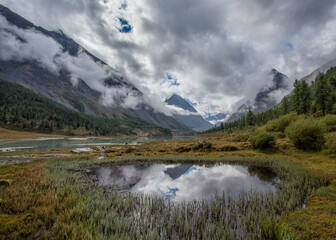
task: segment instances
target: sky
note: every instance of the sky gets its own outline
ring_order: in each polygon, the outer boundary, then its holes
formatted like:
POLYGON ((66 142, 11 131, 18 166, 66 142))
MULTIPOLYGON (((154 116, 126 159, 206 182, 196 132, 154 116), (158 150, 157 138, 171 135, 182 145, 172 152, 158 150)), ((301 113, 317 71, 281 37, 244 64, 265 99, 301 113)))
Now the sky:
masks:
POLYGON ((284 0, 256 0, 252 1, 234 0, 171 0, 167 1, 143 0, 132 1, 120 0, 0 0, 0 3, 32 22, 49 30, 60 29, 92 53, 106 62, 125 76, 150 98, 162 101, 172 93, 176 93, 194 103, 197 110, 204 115, 208 112, 231 112, 238 103, 246 99, 253 99, 258 90, 269 84, 269 73, 273 67, 293 80, 300 79, 322 65, 336 58, 336 0, 304 0, 300 1, 284 0))

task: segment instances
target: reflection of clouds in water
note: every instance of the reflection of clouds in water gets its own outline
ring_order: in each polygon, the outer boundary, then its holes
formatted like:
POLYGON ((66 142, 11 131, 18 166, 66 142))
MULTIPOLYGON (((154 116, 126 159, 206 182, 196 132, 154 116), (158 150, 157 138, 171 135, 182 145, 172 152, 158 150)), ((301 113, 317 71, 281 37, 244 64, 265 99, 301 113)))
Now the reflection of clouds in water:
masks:
POLYGON ((160 195, 165 199, 171 199, 177 201, 188 201, 196 199, 208 199, 217 193, 220 194, 224 191, 229 191, 232 195, 236 196, 243 190, 247 191, 251 189, 261 191, 265 191, 269 190, 273 191, 277 190, 272 183, 262 181, 256 176, 249 175, 247 168, 242 166, 222 165, 217 165, 210 168, 202 166, 190 166, 190 168, 184 166, 185 172, 176 179, 171 178, 164 170, 171 169, 181 170, 181 167, 172 165, 157 164, 155 165, 130 165, 112 168, 102 168, 97 170, 96 174, 100 179, 103 185, 111 185, 123 188, 128 188, 132 192, 140 192, 150 194, 160 195))

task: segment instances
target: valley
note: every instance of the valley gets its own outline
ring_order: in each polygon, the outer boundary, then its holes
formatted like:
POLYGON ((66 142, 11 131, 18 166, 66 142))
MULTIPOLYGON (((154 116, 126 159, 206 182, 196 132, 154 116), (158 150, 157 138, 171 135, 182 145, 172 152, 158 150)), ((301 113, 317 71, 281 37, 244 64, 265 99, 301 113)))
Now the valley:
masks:
MULTIPOLYGON (((258 172, 252 172, 252 166, 269 166, 282 178, 281 191, 296 191, 285 193, 286 203, 277 215, 272 215, 274 210, 263 208, 265 216, 262 235, 256 234, 266 239, 270 237, 280 239, 284 237, 311 238, 326 238, 334 236, 335 219, 331 210, 336 205, 335 186, 336 168, 333 155, 306 152, 296 149, 285 139, 278 139, 274 148, 262 151, 250 149, 250 142, 236 140, 239 134, 218 133, 199 136, 193 140, 153 141, 139 145, 103 146, 106 157, 101 159, 101 150, 91 146, 91 151, 76 153, 71 150, 34 151, 29 153, 40 157, 31 162, 14 165, 1 166, 1 210, 1 233, 10 237, 27 236, 48 236, 48 225, 56 227, 58 237, 66 235, 71 238, 84 238, 89 235, 97 238, 114 236, 120 238, 132 235, 137 238, 143 234, 155 237, 155 232, 162 234, 159 220, 164 216, 172 226, 166 226, 164 233, 182 237, 203 234, 215 237, 224 234, 228 237, 248 236, 252 238, 256 223, 263 219, 251 219, 249 236, 243 233, 246 225, 232 225, 242 213, 229 217, 231 222, 223 223, 220 218, 210 217, 210 225, 205 224, 200 233, 194 230, 185 230, 185 225, 192 227, 198 220, 190 215, 191 222, 177 220, 182 216, 173 209, 182 207, 187 211, 197 208, 201 217, 206 208, 205 202, 197 202, 183 206, 166 206, 162 199, 132 194, 119 195, 118 191, 107 187, 100 187, 86 176, 87 169, 108 166, 118 166, 136 163, 166 163, 172 166, 182 164, 212 165, 216 163, 233 164, 240 164, 251 166, 251 173, 261 177, 258 172), (133 219, 131 226, 128 219, 133 216, 130 210, 135 208, 144 214, 140 219, 133 219), (212 230, 211 225, 218 226, 229 225, 231 230, 212 230), (151 227, 147 223, 140 220, 149 218, 157 223, 151 227), (148 208, 152 209, 150 216, 139 209, 148 208), (63 158, 51 157, 55 153, 67 155, 63 158), (304 185, 298 182, 302 173, 305 179, 304 185), (94 217, 90 212, 94 209, 100 209, 94 217), (44 207, 40 213, 35 202, 44 207), (199 147, 199 140, 205 140, 204 146, 199 147), (81 228, 84 218, 87 228, 81 228), (86 186, 91 186, 92 190, 84 190, 86 186), (62 217, 62 221, 57 220, 56 216, 62 217), (233 229, 241 229, 237 234, 233 229), (15 197, 16 206, 12 205, 15 197), (108 215, 105 209, 110 209, 108 215), (47 159, 46 154, 51 155, 47 159), (311 225, 317 226, 311 229, 311 225)), ((18 155, 24 156, 29 152, 15 152, 11 153, 0 153, 1 157, 18 155)), ((220 207, 220 199, 214 199, 212 203, 213 214, 218 213, 215 206, 220 207)), ((249 215, 243 215, 246 222, 249 215)), ((252 200, 247 200, 252 208, 252 200)), ((253 199, 258 200, 257 194, 253 199)))
POLYGON ((288 2, 289 9, 270 3, 231 3, 220 4, 210 1, 205 5, 196 0, 191 8, 184 0, 177 5, 174 1, 145 4, 142 0, 133 3, 104 1, 50 2, 45 4, 20 2, 26 9, 5 0, 0 0, 0 239, 236 239, 285 240, 336 239, 336 64, 332 48, 333 35, 324 35, 334 26, 322 6, 307 2, 306 12, 312 6, 314 14, 306 14, 292 2, 288 2), (309 19, 309 15, 324 15, 325 26, 309 19), (290 22, 293 27, 307 22, 300 31, 296 29, 286 30, 290 22), (277 18, 278 10, 288 19, 277 18), (316 37, 315 30, 321 28, 321 37, 316 37), (302 20, 290 19, 291 15, 299 16, 302 20), (47 9, 50 14, 47 20, 43 16, 47 9), (256 35, 263 35, 265 39, 255 39, 256 35), (252 18, 257 9, 263 10, 252 18), (5 6, 11 6, 17 13, 5 6))

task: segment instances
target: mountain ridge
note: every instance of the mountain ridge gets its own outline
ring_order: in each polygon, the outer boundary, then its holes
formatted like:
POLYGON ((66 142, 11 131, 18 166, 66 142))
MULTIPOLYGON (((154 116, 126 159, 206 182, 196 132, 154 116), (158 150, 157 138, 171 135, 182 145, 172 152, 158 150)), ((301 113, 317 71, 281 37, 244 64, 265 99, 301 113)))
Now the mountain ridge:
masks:
MULTIPOLYGON (((49 31, 41 27, 37 27, 32 23, 0 4, 0 15, 4 17, 8 22, 24 33, 32 29, 33 33, 40 37, 47 37, 52 39, 62 47, 62 53, 67 54, 65 60, 72 57, 78 62, 85 61, 84 64, 92 59, 91 65, 99 70, 105 79, 100 79, 94 76, 89 78, 90 83, 70 71, 65 62, 57 74, 52 72, 37 61, 33 59, 20 59, 0 60, 0 77, 10 81, 19 83, 24 86, 34 90, 74 110, 97 116, 106 116, 110 118, 130 116, 138 117, 142 119, 163 127, 178 131, 187 132, 191 130, 183 123, 155 109, 145 101, 143 93, 114 69, 101 60, 96 57, 61 31, 49 31), (112 103, 105 104, 104 100, 112 103), (92 87, 100 84, 96 89, 92 87), (127 104, 137 105, 129 107, 127 104)), ((29 44, 24 39, 18 40, 13 29, 5 29, 5 24, 0 29, 3 33, 19 42, 29 44)), ((56 63, 54 59, 52 64, 56 63)))
POLYGON ((165 103, 171 106, 174 106, 179 108, 185 112, 181 113, 174 113, 173 117, 178 120, 185 123, 187 126, 197 132, 204 131, 209 129, 214 126, 213 125, 204 119, 190 103, 180 96, 176 94, 173 94, 165 100, 165 103))
POLYGON ((137 118, 127 117, 123 119, 111 119, 89 115, 72 110, 63 105, 56 102, 19 84, 0 79, 0 126, 8 129, 60 134, 65 135, 69 135, 90 136, 94 135, 99 136, 114 136, 118 135, 135 136, 168 137, 172 134, 168 129, 164 129, 155 125, 137 118))
POLYGON ((172 105, 177 106, 182 109, 190 112, 197 113, 197 110, 186 101, 185 99, 178 95, 174 93, 175 94, 173 94, 165 100, 165 103, 169 104, 167 105, 172 105))
POLYGON ((233 112, 227 121, 230 122, 237 120, 243 116, 248 112, 250 108, 255 112, 259 112, 264 111, 278 104, 281 100, 271 95, 277 95, 277 92, 280 92, 282 96, 286 95, 290 88, 286 83, 289 79, 287 76, 279 72, 274 68, 269 72, 272 77, 271 82, 272 80, 272 85, 261 88, 255 97, 253 101, 248 100, 242 104, 237 108, 235 112, 233 112))
POLYGON ((219 123, 223 123, 227 120, 228 116, 227 114, 221 113, 216 113, 218 114, 210 115, 206 118, 204 119, 206 120, 214 125, 221 124, 219 123))

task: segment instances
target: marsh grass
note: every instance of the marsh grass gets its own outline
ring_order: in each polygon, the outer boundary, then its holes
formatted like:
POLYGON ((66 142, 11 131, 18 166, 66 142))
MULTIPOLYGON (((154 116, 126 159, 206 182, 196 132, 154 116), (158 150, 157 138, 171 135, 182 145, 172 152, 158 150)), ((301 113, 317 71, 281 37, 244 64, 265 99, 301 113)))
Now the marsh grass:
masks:
POLYGON ((55 190, 58 201, 62 203, 71 196, 75 199, 70 202, 66 212, 62 213, 61 218, 66 226, 59 225, 58 230, 54 234, 60 238, 67 233, 67 229, 71 227, 73 236, 101 239, 248 239, 280 239, 290 237, 286 231, 286 226, 278 224, 278 219, 287 212, 300 208, 305 201, 306 197, 319 187, 327 184, 326 180, 316 178, 297 168, 292 164, 279 161, 275 159, 251 158, 236 158, 226 159, 203 157, 175 157, 127 158, 96 160, 86 158, 71 160, 51 161, 46 165, 51 177, 50 187, 55 190), (173 163, 212 164, 220 162, 258 166, 271 167, 282 180, 281 189, 275 193, 271 192, 262 193, 251 191, 241 193, 239 197, 234 199, 227 193, 215 195, 211 201, 195 201, 178 204, 171 202, 165 202, 162 198, 139 194, 122 194, 107 187, 98 187, 86 174, 86 169, 104 165, 116 165, 143 162, 160 162, 173 163), (82 229, 84 229, 87 235, 83 234, 82 229))

